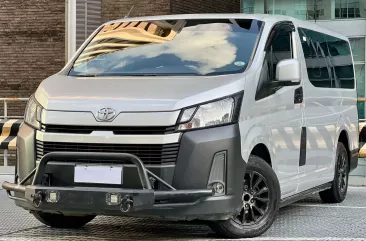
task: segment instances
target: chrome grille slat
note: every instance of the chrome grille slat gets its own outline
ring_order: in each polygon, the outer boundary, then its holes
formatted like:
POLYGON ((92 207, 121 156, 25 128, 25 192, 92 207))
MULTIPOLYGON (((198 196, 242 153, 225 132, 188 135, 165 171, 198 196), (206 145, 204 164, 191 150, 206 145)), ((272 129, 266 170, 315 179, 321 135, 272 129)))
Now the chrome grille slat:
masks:
POLYGON ((112 131, 116 135, 156 135, 171 134, 175 132, 177 126, 147 126, 149 127, 143 126, 81 126, 55 125, 43 124, 41 128, 43 132, 54 133, 58 133, 81 134, 89 134, 95 131, 112 131))

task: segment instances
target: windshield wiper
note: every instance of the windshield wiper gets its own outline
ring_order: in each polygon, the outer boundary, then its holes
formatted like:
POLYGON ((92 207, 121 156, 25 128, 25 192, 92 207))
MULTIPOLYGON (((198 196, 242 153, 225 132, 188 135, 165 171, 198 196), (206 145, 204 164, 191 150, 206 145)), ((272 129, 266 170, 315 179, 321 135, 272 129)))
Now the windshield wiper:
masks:
POLYGON ((132 73, 130 74, 125 74, 115 75, 118 76, 200 76, 200 74, 194 73, 146 73, 142 74, 136 73, 137 74, 132 73))
POLYGON ((98 77, 98 75, 94 74, 82 74, 78 75, 72 75, 75 77, 98 77))

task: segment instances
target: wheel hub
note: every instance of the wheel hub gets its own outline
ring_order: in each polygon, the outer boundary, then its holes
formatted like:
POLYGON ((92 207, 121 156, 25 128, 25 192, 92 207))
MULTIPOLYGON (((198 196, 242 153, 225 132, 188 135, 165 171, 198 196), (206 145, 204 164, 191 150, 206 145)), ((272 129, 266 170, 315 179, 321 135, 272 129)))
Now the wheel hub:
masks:
POLYGON ((244 208, 247 205, 251 206, 253 205, 255 201, 254 196, 250 193, 248 192, 244 192, 242 196, 242 201, 244 208))

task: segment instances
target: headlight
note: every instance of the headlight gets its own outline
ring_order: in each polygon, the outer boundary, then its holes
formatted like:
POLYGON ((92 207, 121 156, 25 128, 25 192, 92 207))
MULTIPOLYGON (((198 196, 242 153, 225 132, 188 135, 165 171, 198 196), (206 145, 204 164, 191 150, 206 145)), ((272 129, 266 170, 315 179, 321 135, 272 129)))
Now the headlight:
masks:
POLYGON ((24 121, 29 125, 37 129, 40 129, 41 125, 41 117, 43 108, 36 100, 34 96, 31 96, 27 104, 25 112, 24 121))
POLYGON ((190 107, 183 110, 180 116, 178 123, 179 123, 178 130, 188 130, 192 129, 209 127, 228 124, 237 122, 239 114, 243 93, 241 93, 228 97, 208 103, 202 104, 194 107, 190 107))

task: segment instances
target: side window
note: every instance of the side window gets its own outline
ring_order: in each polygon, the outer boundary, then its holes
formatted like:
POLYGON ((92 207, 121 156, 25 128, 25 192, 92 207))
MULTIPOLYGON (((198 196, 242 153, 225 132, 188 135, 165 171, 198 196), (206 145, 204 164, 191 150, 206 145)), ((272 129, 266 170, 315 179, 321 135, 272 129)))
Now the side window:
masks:
POLYGON ((332 87, 331 76, 331 68, 329 64, 329 54, 327 46, 326 41, 325 35, 317 32, 305 29, 300 28, 299 33, 306 63, 308 76, 310 82, 316 87, 330 88, 332 87))
POLYGON ((288 26, 283 26, 285 27, 280 27, 277 29, 266 54, 265 60, 266 60, 268 67, 269 71, 270 69, 269 75, 270 81, 275 81, 276 73, 276 67, 277 65, 281 60, 290 59, 292 58, 292 42, 291 35, 292 31, 291 30, 288 26))
POLYGON ((293 58, 292 45, 292 40, 291 36, 292 32, 292 28, 288 24, 284 24, 281 26, 276 26, 270 35, 269 41, 270 41, 267 45, 267 49, 265 53, 265 58, 262 69, 258 85, 256 94, 255 99, 258 100, 262 99, 275 93, 276 89, 280 88, 281 86, 272 87, 272 82, 275 82, 276 72, 276 67, 278 63, 282 60, 289 59, 293 58))
POLYGON ((333 87, 338 88, 342 88, 353 89, 355 84, 353 65, 349 43, 347 41, 333 37, 328 35, 327 38, 328 46, 331 57, 331 61, 333 66, 334 66, 334 70, 333 87))
POLYGON ((353 66, 350 47, 347 41, 328 35, 314 31, 302 28, 299 28, 299 34, 306 63, 309 81, 316 87, 329 88, 354 88, 354 77, 353 66))

